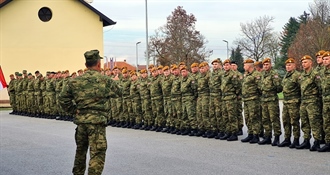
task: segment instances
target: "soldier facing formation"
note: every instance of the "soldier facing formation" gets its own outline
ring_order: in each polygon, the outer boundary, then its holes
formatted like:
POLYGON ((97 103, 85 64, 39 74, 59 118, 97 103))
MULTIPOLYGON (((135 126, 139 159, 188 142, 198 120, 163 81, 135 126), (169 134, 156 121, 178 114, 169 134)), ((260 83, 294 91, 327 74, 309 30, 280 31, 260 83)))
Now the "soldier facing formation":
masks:
MULTIPOLYGON (((130 128, 175 134, 211 138, 230 141, 238 141, 238 135, 242 135, 243 119, 242 112, 244 112, 244 120, 247 127, 247 137, 240 142, 261 145, 269 144, 273 146, 301 149, 308 149, 321 152, 330 151, 330 51, 320 51, 316 55, 318 65, 314 69, 312 57, 307 55, 300 59, 303 69, 301 73, 296 69, 296 60, 292 58, 286 59, 286 73, 283 78, 272 68, 271 59, 266 57, 262 62, 255 62, 251 59, 244 60, 244 75, 237 71, 237 63, 232 62, 228 59, 223 62, 219 59, 212 60, 213 71, 209 71, 209 65, 205 62, 188 65, 181 61, 178 65, 158 66, 150 65, 148 70, 144 69, 139 72, 130 71, 125 68, 114 67, 112 70, 106 69, 102 71, 102 75, 120 79, 116 82, 122 89, 122 96, 110 98, 105 105, 109 106, 109 120, 108 124, 114 127, 130 128), (284 130, 284 140, 280 143, 281 127, 278 93, 283 92, 283 105, 282 118, 284 130), (304 141, 300 144, 300 131, 304 132, 304 141), (310 140, 312 136, 315 142, 311 145, 310 140), (292 134, 294 141, 290 140, 292 134)), ((22 115, 62 120, 74 120, 73 114, 66 113, 59 107, 58 96, 68 79, 83 75, 84 70, 78 70, 78 75, 74 74, 69 75, 69 71, 47 72, 45 77, 36 70, 34 77, 24 69, 22 73, 16 72, 15 76, 10 74, 11 81, 9 87, 10 103, 13 109, 12 114, 22 115)))

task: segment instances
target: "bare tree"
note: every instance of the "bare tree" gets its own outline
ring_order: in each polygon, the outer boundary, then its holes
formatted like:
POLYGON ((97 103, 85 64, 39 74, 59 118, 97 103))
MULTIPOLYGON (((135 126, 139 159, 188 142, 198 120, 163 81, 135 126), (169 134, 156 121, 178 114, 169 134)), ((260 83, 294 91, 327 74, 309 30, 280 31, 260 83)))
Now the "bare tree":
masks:
POLYGON ((242 48, 243 48, 242 52, 244 56, 250 57, 253 58, 258 61, 262 58, 271 56, 272 51, 274 54, 273 46, 274 48, 274 41, 279 44, 279 38, 274 36, 273 30, 274 30, 271 26, 272 21, 273 23, 274 17, 264 16, 258 18, 251 22, 246 23, 242 23, 240 24, 242 35, 242 37, 235 40, 234 43, 242 48))
POLYGON ((188 15, 182 6, 178 6, 167 19, 167 23, 163 26, 156 30, 156 34, 150 37, 150 43, 149 41, 150 51, 150 56, 155 58, 159 64, 164 65, 168 65, 173 63, 177 63, 182 61, 187 63, 188 65, 194 62, 198 62, 205 61, 205 59, 211 55, 211 51, 207 50, 205 46, 207 42, 205 38, 199 31, 195 30, 195 24, 197 20, 193 14, 188 15))

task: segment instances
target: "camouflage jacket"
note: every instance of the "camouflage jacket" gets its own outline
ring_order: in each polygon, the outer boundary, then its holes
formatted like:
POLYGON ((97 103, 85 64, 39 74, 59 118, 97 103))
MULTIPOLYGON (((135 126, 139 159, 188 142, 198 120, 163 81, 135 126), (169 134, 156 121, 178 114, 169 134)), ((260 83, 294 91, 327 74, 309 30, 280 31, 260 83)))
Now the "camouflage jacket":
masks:
POLYGON ((140 79, 139 80, 140 85, 139 87, 140 95, 141 99, 150 99, 150 94, 149 85, 150 83, 149 78, 142 78, 140 79))
POLYGON ((221 84, 222 100, 228 100, 237 99, 238 95, 241 94, 241 82, 240 78, 237 74, 237 73, 231 70, 227 71, 225 71, 221 78, 221 84))
POLYGON ((299 82, 300 83, 301 95, 301 99, 306 102, 314 102, 320 100, 321 91, 320 82, 320 77, 318 73, 313 69, 309 72, 303 71, 301 74, 299 82))
POLYGON ((172 80, 171 93, 171 97, 175 98, 177 97, 181 97, 181 91, 180 87, 181 83, 181 77, 179 76, 172 76, 172 80))
POLYGON ((252 100, 259 99, 259 98, 261 94, 260 86, 259 86, 261 79, 262 76, 261 73, 255 70, 254 70, 250 73, 246 72, 242 81, 242 95, 243 101, 247 101, 252 100))
POLYGON ((28 79, 27 90, 29 93, 34 93, 34 81, 36 80, 32 79, 28 79))
POLYGON ((140 99, 140 82, 137 80, 133 81, 131 81, 130 86, 130 98, 135 99, 140 99))
POLYGON ((172 84, 173 80, 171 76, 163 76, 163 78, 161 78, 161 83, 162 93, 163 97, 169 97, 171 96, 171 92, 172 84))
POLYGON ((109 108, 106 108, 110 105, 105 105, 111 96, 116 95, 122 95, 122 90, 115 81, 113 81, 110 77, 104 76, 97 71, 93 70, 87 70, 84 74, 73 79, 70 79, 64 87, 59 96, 59 103, 63 110, 67 112, 75 115, 74 122, 76 124, 107 124, 109 108))
POLYGON ((262 87, 260 87, 262 94, 261 102, 262 101, 273 101, 278 100, 278 98, 277 93, 281 92, 283 88, 281 84, 281 79, 277 71, 273 69, 269 70, 271 71, 263 71, 262 75, 262 79, 260 85, 262 87))
POLYGON ((157 99, 162 98, 162 88, 160 79, 157 75, 157 77, 151 77, 151 80, 149 88, 150 90, 150 94, 151 98, 157 99))
POLYGON ((294 70, 290 72, 288 72, 286 73, 282 81, 283 89, 284 102, 287 103, 295 103, 300 101, 300 87, 299 80, 300 74, 298 71, 294 70))
POLYGON ((121 80, 121 85, 123 89, 123 92, 122 97, 125 98, 130 98, 130 89, 131 81, 128 77, 126 78, 123 77, 121 80))
POLYGON ((197 80, 197 90, 198 94, 200 94, 209 95, 210 91, 209 86, 210 73, 208 72, 204 73, 200 73, 197 80))
POLYGON ((210 91, 210 95, 219 96, 221 96, 221 77, 223 73, 219 68, 218 70, 214 70, 211 75, 210 77, 209 84, 210 91))
POLYGON ((182 94, 182 97, 188 96, 195 97, 196 99, 197 95, 197 83, 194 77, 195 76, 190 75, 186 77, 182 77, 181 79, 180 90, 182 94))
POLYGON ((321 84, 322 94, 322 98, 323 102, 330 102, 330 69, 328 68, 324 68, 322 72, 321 73, 321 84))
POLYGON ((11 80, 8 86, 8 91, 9 95, 15 95, 15 91, 16 87, 15 87, 18 81, 16 79, 12 79, 14 80, 11 80))

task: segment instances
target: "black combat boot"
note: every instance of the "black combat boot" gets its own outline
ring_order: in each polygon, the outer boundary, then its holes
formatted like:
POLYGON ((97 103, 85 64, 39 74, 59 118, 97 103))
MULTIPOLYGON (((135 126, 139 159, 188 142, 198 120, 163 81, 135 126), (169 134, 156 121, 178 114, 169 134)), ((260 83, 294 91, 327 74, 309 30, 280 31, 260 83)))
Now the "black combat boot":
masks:
POLYGON ((237 134, 236 133, 234 133, 232 134, 231 135, 228 139, 227 137, 227 141, 237 141, 238 139, 237 134))
POLYGON ((286 139, 277 146, 280 147, 287 147, 291 145, 291 143, 290 138, 284 138, 286 139))
POLYGON ((207 134, 207 138, 215 138, 213 137, 217 136, 216 132, 214 131, 210 131, 208 135, 207 134))
POLYGON ((198 133, 195 134, 195 136, 199 137, 205 134, 205 131, 203 130, 199 130, 198 133))
POLYGON ((288 147, 291 148, 295 148, 300 145, 299 142, 299 138, 294 138, 294 140, 290 146, 288 147))
POLYGON ((271 144, 271 137, 270 136, 266 136, 263 140, 258 142, 259 145, 271 144))
POLYGON ((155 131, 157 132, 161 132, 162 131, 164 127, 162 126, 158 126, 157 130, 155 131))
POLYGON ((253 138, 248 142, 251 144, 257 143, 261 140, 259 140, 259 135, 253 135, 253 138))
POLYGON ((248 142, 253 139, 254 136, 251 134, 247 134, 249 135, 245 138, 240 140, 242 141, 240 142, 246 143, 244 142, 248 142))
POLYGON ((173 127, 174 128, 171 132, 171 134, 176 134, 179 130, 177 128, 173 127))
POLYGON ((219 132, 217 136, 215 136, 215 139, 219 139, 225 135, 224 132, 219 132))
POLYGON ((272 143, 272 146, 278 146, 279 144, 279 136, 275 136, 275 137, 272 143))
POLYGON ((192 129, 190 133, 187 135, 191 136, 195 136, 198 132, 197 131, 197 129, 192 129))
POLYGON ((309 139, 305 139, 303 143, 298 146, 296 146, 296 149, 310 149, 311 144, 310 146, 310 140, 309 139))
POLYGON ((220 137, 220 140, 227 140, 231 135, 231 133, 227 133, 222 137, 220 137))
POLYGON ((159 128, 156 126, 151 126, 153 127, 149 130, 151 131, 155 131, 159 128))
POLYGON ((151 125, 147 125, 145 129, 143 130, 148 131, 152 128, 151 125))
POLYGON ((323 147, 318 150, 318 152, 330 152, 330 143, 326 143, 323 147))
POLYGON ((239 136, 243 135, 243 131, 242 128, 240 128, 237 133, 238 137, 239 136))
POLYGON ((310 149, 310 151, 318 151, 320 148, 320 141, 319 140, 315 140, 313 145, 310 149))
POLYGON ((189 128, 182 131, 184 132, 181 132, 181 135, 187 135, 191 133, 191 129, 189 128))
POLYGON ((161 132, 166 132, 170 130, 170 127, 168 126, 164 128, 161 132))
POLYGON ((260 137, 264 138, 264 131, 262 129, 259 134, 259 138, 260 137))

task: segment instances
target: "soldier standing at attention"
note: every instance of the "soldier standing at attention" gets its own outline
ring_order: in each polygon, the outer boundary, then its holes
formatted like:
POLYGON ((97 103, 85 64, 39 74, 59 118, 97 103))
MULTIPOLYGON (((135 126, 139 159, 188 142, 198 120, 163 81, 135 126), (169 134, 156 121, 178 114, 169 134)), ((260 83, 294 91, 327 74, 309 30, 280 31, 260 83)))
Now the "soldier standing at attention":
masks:
POLYGON ((238 95, 241 94, 241 82, 242 76, 238 76, 233 70, 231 70, 230 60, 228 59, 223 62, 223 64, 224 72, 221 78, 221 87, 222 99, 221 97, 222 103, 222 116, 226 124, 225 136, 221 137, 220 136, 220 140, 235 141, 239 140, 238 139, 237 135, 238 129, 237 105, 238 95))
POLYGON ((140 85, 139 87, 141 99, 142 111, 143 116, 144 120, 143 124, 144 124, 142 128, 140 129, 149 130, 150 130, 153 125, 154 121, 152 115, 151 102, 149 86, 150 85, 150 81, 148 77, 148 73, 146 69, 142 69, 140 72, 140 77, 139 81, 140 85))
POLYGON ((281 134, 281 125, 279 111, 279 102, 277 93, 282 91, 281 79, 278 74, 276 70, 272 69, 271 61, 270 58, 265 58, 262 62, 264 70, 262 74, 261 87, 262 94, 261 98, 262 114, 262 123, 265 130, 265 138, 257 144, 263 145, 266 144, 271 144, 272 130, 274 131, 274 135, 275 137, 273 141, 272 146, 277 146, 279 143, 279 138, 281 134))
POLYGON ((326 142, 324 146, 317 151, 322 152, 330 151, 330 52, 328 51, 323 54, 323 62, 324 68, 322 72, 321 70, 321 83, 322 91, 323 111, 323 129, 325 133, 325 142, 326 142))
POLYGON ((220 58, 218 58, 212 61, 213 71, 211 74, 209 83, 210 93, 210 99, 209 110, 210 120, 212 127, 212 131, 216 134, 215 138, 218 139, 224 136, 225 128, 225 124, 222 120, 222 108, 221 110, 222 105, 221 98, 221 87, 220 89, 221 83, 221 77, 223 73, 221 69, 222 64, 220 58))
POLYGON ((124 124, 120 127, 126 128, 127 127, 132 127, 131 118, 130 114, 132 113, 131 110, 131 105, 130 88, 131 82, 128 71, 127 69, 123 69, 122 72, 123 77, 122 78, 120 82, 123 89, 122 98, 122 115, 120 121, 124 124))
POLYGON ((180 135, 184 135, 195 136, 196 133, 197 135, 197 129, 198 127, 196 119, 196 106, 197 90, 197 86, 195 78, 193 76, 189 75, 189 72, 186 66, 181 67, 181 74, 182 76, 180 85, 180 89, 182 96, 182 108, 181 123, 180 128, 182 129, 186 129, 180 135))
POLYGON ((8 94, 10 98, 10 104, 13 110, 13 111, 8 114, 15 114, 16 112, 16 108, 15 93, 15 86, 16 80, 13 74, 10 75, 10 80, 7 90, 8 90, 8 94))
POLYGON ((322 123, 321 106, 321 97, 320 90, 321 92, 320 83, 320 77, 318 73, 313 69, 312 64, 313 64, 312 57, 308 55, 306 55, 301 58, 302 66, 304 70, 300 77, 301 99, 302 99, 300 107, 301 127, 304 134, 304 142, 295 148, 299 149, 310 149, 310 151, 316 151, 320 148, 321 132, 322 123), (310 147, 311 129, 314 139, 314 143, 312 147, 310 147))
POLYGON ((140 82, 139 84, 137 73, 134 71, 133 71, 130 76, 131 78, 130 95, 132 102, 132 114, 135 115, 131 117, 134 119, 135 119, 135 124, 133 127, 133 129, 140 129, 142 126, 142 119, 143 121, 142 114, 141 102, 140 91, 140 82))
MULTIPOLYGON (((177 66, 173 66, 172 71, 173 74, 171 78, 172 78, 171 93, 171 109, 174 120, 175 127, 177 130, 175 133, 178 135, 183 134, 186 128, 181 128, 181 124, 182 120, 181 121, 182 109, 182 105, 181 92, 180 88, 181 82, 180 71, 178 67, 177 66)), ((184 64, 185 63, 181 62, 181 68, 183 63, 184 64)), ((185 132, 185 135, 189 133, 185 132)))
POLYGON ((263 66, 261 61, 256 61, 254 64, 255 69, 259 72, 262 72, 263 70, 263 66))
POLYGON ((259 135, 261 127, 261 114, 260 99, 261 91, 259 86, 261 79, 261 73, 254 69, 254 61, 251 59, 246 59, 244 62, 244 68, 245 72, 244 77, 242 83, 242 99, 244 103, 244 113, 245 121, 247 128, 248 136, 240 141, 243 142, 248 142, 252 144, 260 142, 259 141, 259 135))
POLYGON ((172 80, 170 70, 168 66, 164 66, 166 67, 163 67, 163 76, 161 80, 161 84, 164 106, 164 112, 166 123, 166 128, 161 132, 168 132, 174 130, 175 125, 174 124, 174 120, 172 112, 171 97, 171 90, 173 78, 172 80))
POLYGON ((189 76, 193 76, 196 80, 198 78, 199 74, 199 64, 198 63, 194 63, 190 66, 191 70, 191 74, 190 72, 189 76))
POLYGON ((287 72, 284 77, 282 81, 283 89, 283 97, 284 95, 283 105, 282 118, 284 130, 284 136, 285 140, 280 144, 277 146, 281 147, 284 147, 289 146, 290 148, 294 148, 299 145, 300 129, 300 118, 299 113, 300 101, 300 87, 299 80, 300 74, 297 70, 296 72, 296 67, 295 60, 292 58, 288 58, 285 63, 287 72), (294 137, 294 140, 292 144, 290 138, 292 133, 294 137))
POLYGON ((106 109, 104 105, 111 95, 121 95, 121 90, 116 83, 111 78, 100 74, 101 64, 100 59, 102 59, 99 55, 99 51, 97 50, 86 51, 84 55, 86 60, 85 64, 88 69, 84 74, 73 79, 70 79, 64 87, 59 97, 61 107, 66 111, 74 115, 74 122, 77 126, 75 136, 76 146, 76 152, 73 170, 73 175, 82 175, 85 173, 86 165, 86 155, 89 147, 90 153, 90 158, 88 170, 88 174, 101 175, 104 167, 107 146, 106 133, 106 127, 108 122, 107 113, 109 109, 106 109))

